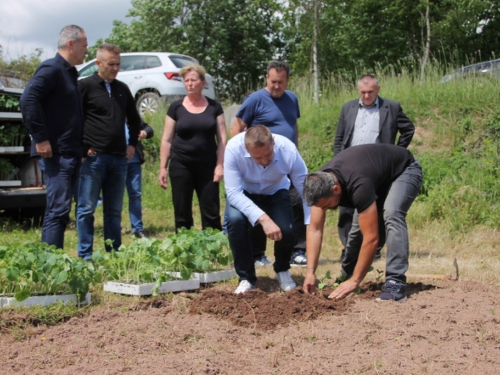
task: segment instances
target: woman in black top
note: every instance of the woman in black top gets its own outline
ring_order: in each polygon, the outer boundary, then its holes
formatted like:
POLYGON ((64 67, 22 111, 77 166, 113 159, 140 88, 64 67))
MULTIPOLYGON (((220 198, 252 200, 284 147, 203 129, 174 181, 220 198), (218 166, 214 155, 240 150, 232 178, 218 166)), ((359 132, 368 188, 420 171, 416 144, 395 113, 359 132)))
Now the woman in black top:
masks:
POLYGON ((224 152, 227 138, 225 121, 221 104, 202 95, 203 88, 206 83, 205 78, 206 72, 202 66, 195 64, 183 67, 179 75, 183 78, 187 93, 185 97, 172 103, 168 109, 161 143, 159 181, 161 188, 168 189, 168 175, 171 180, 176 232, 181 227, 190 228, 194 225, 192 211, 192 204, 193 192, 196 191, 201 211, 202 228, 212 227, 221 230, 221 225, 219 191, 219 183, 223 178, 223 170, 224 152))

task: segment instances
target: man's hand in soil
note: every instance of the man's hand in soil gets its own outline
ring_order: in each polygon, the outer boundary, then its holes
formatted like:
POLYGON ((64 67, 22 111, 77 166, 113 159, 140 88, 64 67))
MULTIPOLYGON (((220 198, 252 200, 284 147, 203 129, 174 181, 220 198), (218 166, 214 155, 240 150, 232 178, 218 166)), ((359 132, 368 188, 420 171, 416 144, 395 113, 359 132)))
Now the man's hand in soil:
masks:
POLYGON ((308 272, 304 280, 303 287, 303 291, 306 293, 311 293, 315 291, 316 289, 316 278, 314 274, 315 273, 310 273, 308 272))
POLYGON ((328 298, 331 299, 339 299, 344 297, 355 290, 358 287, 359 283, 358 283, 352 279, 350 279, 342 283, 330 294, 328 298))

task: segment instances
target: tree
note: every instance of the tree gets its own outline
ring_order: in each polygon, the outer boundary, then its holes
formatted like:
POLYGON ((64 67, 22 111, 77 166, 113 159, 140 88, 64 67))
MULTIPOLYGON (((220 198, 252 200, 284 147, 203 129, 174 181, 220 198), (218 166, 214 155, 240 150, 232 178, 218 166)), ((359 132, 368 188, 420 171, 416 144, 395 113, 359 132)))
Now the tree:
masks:
POLYGON ((277 55, 280 45, 278 36, 280 30, 277 15, 279 7, 275 0, 132 0, 132 8, 126 16, 133 18, 129 25, 115 20, 111 35, 105 41, 117 44, 125 52, 148 51, 157 51, 181 53, 195 57, 215 78, 216 88, 220 97, 238 99, 242 99, 247 91, 256 89, 261 83, 267 62, 277 55))
MULTIPOLYGON (((36 51, 28 55, 23 55, 17 58, 18 59, 13 59, 8 62, 4 61, 1 52, 0 55, 0 71, 12 78, 21 80, 23 82, 27 82, 33 75, 36 69, 41 62, 40 57, 44 50, 38 48, 34 50, 36 51)), ((1 45, 0 48, 1 51, 1 45)))
POLYGON ((423 77, 426 61, 436 57, 445 64, 452 56, 454 64, 489 59, 498 49, 500 34, 500 5, 494 0, 394 0, 381 6, 380 1, 372 0, 343 1, 337 0, 321 0, 319 18, 315 19, 313 13, 312 0, 289 0, 285 13, 285 32, 287 43, 285 54, 293 64, 296 72, 303 75, 308 74, 312 69, 312 47, 314 25, 319 27, 317 43, 320 76, 327 77, 332 73, 345 74, 351 78, 368 71, 376 71, 378 67, 403 66, 408 69, 420 69, 423 77))

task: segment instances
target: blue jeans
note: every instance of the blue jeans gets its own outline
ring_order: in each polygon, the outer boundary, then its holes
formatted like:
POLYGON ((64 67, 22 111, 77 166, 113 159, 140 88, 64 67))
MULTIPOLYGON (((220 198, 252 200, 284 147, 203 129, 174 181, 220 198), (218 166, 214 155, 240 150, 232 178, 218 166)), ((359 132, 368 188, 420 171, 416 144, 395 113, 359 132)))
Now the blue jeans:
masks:
MULTIPOLYGON (((276 273, 286 271, 290 268, 290 259, 291 253, 296 242, 296 233, 294 224, 294 220, 289 191, 282 189, 277 192, 273 195, 258 195, 245 193, 248 197, 269 216, 281 230, 282 234, 282 240, 275 241, 274 248, 275 263, 272 265, 276 273)), ((234 260, 235 268, 240 280, 248 280, 251 284, 256 284, 256 277, 254 261, 250 236, 250 230, 252 226, 245 215, 231 205, 227 205, 227 214, 228 220, 227 225, 228 237, 234 260)))
POLYGON ((101 190, 102 188, 104 221, 103 230, 105 240, 109 239, 113 241, 112 246, 106 245, 106 250, 111 252, 111 248, 117 250, 121 244, 121 217, 126 180, 127 166, 127 161, 126 157, 107 154, 98 154, 98 155, 86 158, 81 167, 78 192, 77 207, 77 228, 79 237, 78 250, 78 255, 84 259, 90 259, 93 251, 94 225, 94 214, 101 190))
POLYGON ((127 165, 127 171, 126 186, 129 199, 129 214, 131 226, 131 232, 142 232, 144 229, 142 219, 142 168, 140 162, 129 162, 127 165))
POLYGON ((40 159, 39 164, 41 169, 44 173, 44 179, 47 195, 47 200, 43 224, 41 241, 51 245, 55 245, 57 248, 64 249, 64 232, 69 221, 72 199, 77 180, 82 158, 77 157, 58 155, 54 155, 52 158, 40 159))
MULTIPOLYGON (((386 268, 386 281, 390 280, 394 280, 400 283, 406 283, 406 279, 405 272, 407 271, 409 263, 409 243, 408 230, 406 222, 406 216, 413 202, 418 195, 423 178, 421 166, 416 159, 392 184, 383 205, 383 220, 385 224, 387 253, 386 268)), ((352 227, 347 240, 345 257, 342 264, 343 271, 348 275, 352 275, 357 262, 363 238, 359 226, 358 213, 356 210, 353 219, 352 227)))

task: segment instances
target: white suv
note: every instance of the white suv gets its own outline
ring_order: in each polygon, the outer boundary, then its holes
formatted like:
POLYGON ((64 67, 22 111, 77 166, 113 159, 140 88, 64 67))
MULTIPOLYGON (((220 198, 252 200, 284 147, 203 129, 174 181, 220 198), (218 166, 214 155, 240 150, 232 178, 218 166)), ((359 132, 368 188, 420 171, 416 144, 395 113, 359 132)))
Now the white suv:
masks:
MULTIPOLYGON (((200 64, 197 60, 189 56, 179 54, 162 52, 139 52, 135 53, 121 53, 121 64, 117 79, 127 84, 136 101, 139 113, 143 115, 147 112, 155 112, 159 107, 162 98, 167 102, 171 102, 186 94, 182 79, 178 74, 182 67, 193 63, 200 64)), ((80 75, 79 79, 87 77, 91 75, 98 70, 94 59, 89 62, 77 67, 80 75)), ((210 98, 215 99, 215 95, 212 77, 208 73, 206 77, 207 85, 204 87, 203 94, 210 98)))

